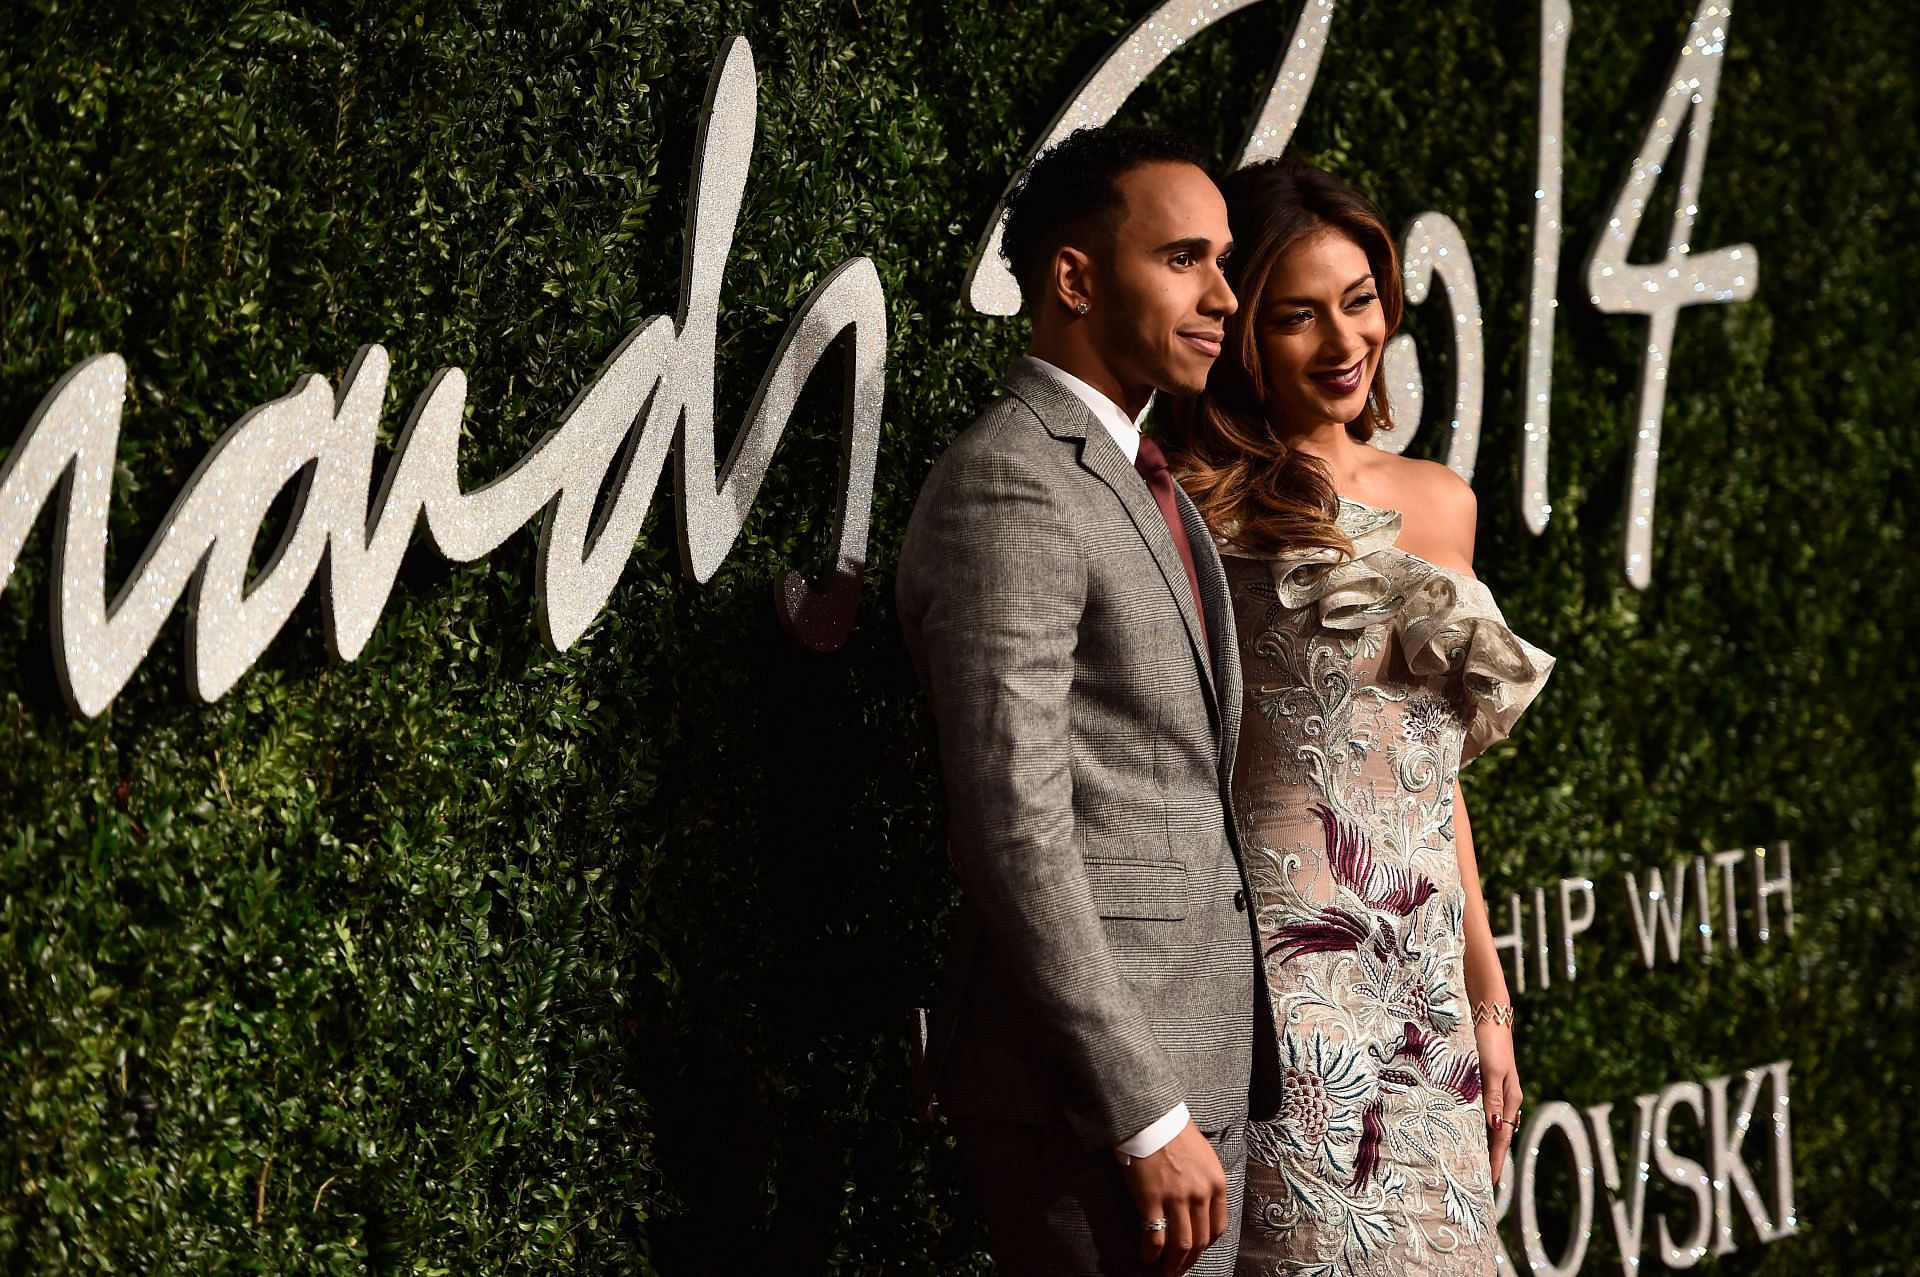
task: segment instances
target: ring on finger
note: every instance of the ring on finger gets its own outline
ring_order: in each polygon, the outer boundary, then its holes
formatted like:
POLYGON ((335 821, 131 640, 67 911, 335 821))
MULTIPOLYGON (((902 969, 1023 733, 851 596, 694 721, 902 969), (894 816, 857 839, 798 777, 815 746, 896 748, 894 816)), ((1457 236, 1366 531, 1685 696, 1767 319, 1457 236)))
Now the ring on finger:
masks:
POLYGON ((1142 1230, 1150 1233, 1163 1232, 1167 1230, 1169 1222, 1166 1218, 1162 1217, 1143 1221, 1142 1230))

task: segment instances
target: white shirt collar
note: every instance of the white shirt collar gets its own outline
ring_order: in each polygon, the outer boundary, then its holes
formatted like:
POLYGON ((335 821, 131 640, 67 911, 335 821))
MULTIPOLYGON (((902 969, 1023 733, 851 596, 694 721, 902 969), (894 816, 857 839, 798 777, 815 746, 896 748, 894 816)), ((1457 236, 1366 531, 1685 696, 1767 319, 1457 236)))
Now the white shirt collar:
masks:
POLYGON ((1141 425, 1152 408, 1153 396, 1135 419, 1129 419, 1123 408, 1105 394, 1086 382, 1036 356, 1025 355, 1027 362, 1050 377, 1081 400, 1110 435, 1131 464, 1136 462, 1141 435, 1141 425))

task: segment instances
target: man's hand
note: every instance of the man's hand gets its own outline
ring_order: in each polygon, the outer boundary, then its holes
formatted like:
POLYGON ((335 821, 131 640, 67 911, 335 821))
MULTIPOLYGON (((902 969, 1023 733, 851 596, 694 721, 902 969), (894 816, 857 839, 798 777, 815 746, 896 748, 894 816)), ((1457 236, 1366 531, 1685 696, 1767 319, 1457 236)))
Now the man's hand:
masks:
POLYGON ((1166 1219, 1166 1229, 1141 1232, 1141 1259, 1146 1264, 1158 1262, 1169 1277, 1185 1272, 1198 1260, 1205 1248, 1226 1231, 1228 1220, 1226 1175, 1211 1144, 1190 1121, 1174 1139, 1152 1156, 1134 1159, 1122 1169, 1142 1222, 1166 1219))

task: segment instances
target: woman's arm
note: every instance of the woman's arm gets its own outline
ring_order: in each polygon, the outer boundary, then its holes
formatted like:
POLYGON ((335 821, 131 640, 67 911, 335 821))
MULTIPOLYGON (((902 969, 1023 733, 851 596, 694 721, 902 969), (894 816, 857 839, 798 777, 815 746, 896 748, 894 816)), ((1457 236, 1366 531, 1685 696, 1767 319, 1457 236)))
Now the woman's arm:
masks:
MULTIPOLYGON (((1463 964, 1470 1015, 1483 1005, 1511 1007, 1504 972, 1494 945, 1479 876, 1475 846, 1463 793, 1456 781, 1453 794, 1456 853, 1464 895, 1464 947, 1463 964)), ((1513 1137, 1522 1097, 1516 1069, 1512 1026, 1475 1019, 1475 1037, 1481 1065, 1484 1110, 1489 1128, 1489 1145, 1493 1178, 1497 1183, 1513 1137)))
MULTIPOLYGON (((1477 528, 1477 502, 1472 489, 1454 473, 1437 463, 1416 462, 1402 473, 1423 484, 1418 503, 1428 516, 1421 527, 1407 530, 1420 539, 1410 546, 1403 535, 1402 547, 1436 565, 1471 576, 1477 528)), ((1456 853, 1464 895, 1463 970, 1471 1018, 1480 1006, 1511 1008, 1505 977, 1493 940, 1482 891, 1473 836, 1463 794, 1456 781, 1452 795, 1456 853)), ((1492 1174, 1497 1183, 1511 1145, 1521 1101, 1511 1026, 1473 1019, 1482 1080, 1482 1101, 1487 1125, 1492 1174)))

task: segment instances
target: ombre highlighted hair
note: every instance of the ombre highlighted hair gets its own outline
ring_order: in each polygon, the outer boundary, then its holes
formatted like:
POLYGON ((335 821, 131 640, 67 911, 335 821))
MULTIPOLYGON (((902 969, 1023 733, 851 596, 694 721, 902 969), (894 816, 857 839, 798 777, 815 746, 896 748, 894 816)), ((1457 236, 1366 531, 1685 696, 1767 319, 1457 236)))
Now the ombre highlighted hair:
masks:
MULTIPOLYGON (((1384 221, 1368 199, 1322 169, 1298 158, 1283 157, 1242 168, 1220 181, 1236 243, 1225 273, 1240 305, 1226 322, 1224 347, 1201 394, 1174 404, 1175 446, 1171 464, 1215 535, 1247 553, 1263 557, 1282 551, 1326 546, 1350 554, 1352 544, 1336 525, 1339 501, 1330 476, 1320 460, 1290 447, 1269 418, 1257 336, 1261 302, 1277 265, 1296 247, 1326 232, 1345 235, 1367 256, 1389 337, 1400 327, 1405 304, 1397 249, 1384 221)), ((1346 425, 1350 435, 1361 442, 1392 426, 1382 358, 1374 373, 1362 413, 1346 425)))

